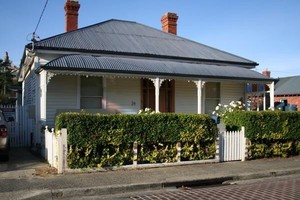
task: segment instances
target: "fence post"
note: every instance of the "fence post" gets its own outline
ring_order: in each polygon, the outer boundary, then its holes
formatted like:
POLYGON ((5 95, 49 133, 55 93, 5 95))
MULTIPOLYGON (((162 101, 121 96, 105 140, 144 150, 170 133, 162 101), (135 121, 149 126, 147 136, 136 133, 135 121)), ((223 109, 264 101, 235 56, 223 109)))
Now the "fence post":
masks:
MULTIPOLYGON (((243 161, 248 160, 248 153, 249 143, 249 139, 245 137, 244 138, 244 157, 243 155, 244 159, 245 160, 241 160, 243 161)), ((244 127, 242 127, 244 132, 245 135, 245 131, 244 127)))
POLYGON ((58 131, 58 164, 57 168, 58 170, 58 174, 62 174, 66 168, 67 166, 67 129, 63 129, 58 131))
POLYGON ((57 161, 58 163, 57 158, 58 160, 57 154, 58 156, 57 151, 57 139, 54 128, 52 128, 50 133, 51 135, 50 134, 51 138, 51 154, 52 166, 57 167, 57 161))
POLYGON ((58 140, 58 162, 57 164, 58 174, 62 174, 63 172, 63 161, 62 163, 63 157, 63 152, 60 150, 62 150, 62 146, 63 146, 62 142, 61 129, 60 131, 59 129, 57 138, 58 140))
POLYGON ((218 134, 218 137, 216 139, 216 144, 215 142, 216 147, 215 158, 217 161, 221 162, 220 149, 220 142, 221 134, 218 134))
POLYGON ((51 162, 49 160, 49 156, 50 152, 49 154, 50 150, 49 152, 50 140, 49 142, 50 138, 49 140, 48 126, 45 126, 44 132, 45 136, 45 153, 44 157, 49 163, 51 166, 51 162))
POLYGON ((67 155, 68 151, 67 140, 67 129, 63 128, 61 131, 62 143, 63 159, 63 169, 64 171, 67 167, 68 169, 67 162, 67 155))
POLYGON ((247 152, 246 147, 247 149, 247 145, 246 142, 247 144, 247 139, 245 137, 245 128, 246 127, 242 126, 240 135, 241 139, 241 146, 242 144, 241 149, 241 161, 245 161, 245 159, 247 152))
POLYGON ((138 144, 139 143, 135 142, 133 144, 133 166, 137 166, 137 160, 138 148, 138 144))
POLYGON ((177 142, 176 146, 177 152, 177 157, 176 155, 177 159, 177 162, 181 162, 181 150, 182 150, 181 146, 181 142, 177 142))

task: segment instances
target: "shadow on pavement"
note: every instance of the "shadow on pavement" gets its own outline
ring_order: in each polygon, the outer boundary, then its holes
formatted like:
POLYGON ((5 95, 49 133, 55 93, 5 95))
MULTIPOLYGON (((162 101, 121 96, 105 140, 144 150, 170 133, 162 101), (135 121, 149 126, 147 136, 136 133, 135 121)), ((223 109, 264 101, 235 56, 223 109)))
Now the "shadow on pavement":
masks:
POLYGON ((49 171, 53 170, 45 160, 45 159, 35 153, 31 152, 28 148, 13 148, 11 149, 10 150, 10 154, 9 161, 5 161, 2 159, 0 159, 0 173, 18 171, 26 171, 30 170, 34 172, 33 175, 39 174, 36 172, 43 173, 47 173, 47 171, 49 171))

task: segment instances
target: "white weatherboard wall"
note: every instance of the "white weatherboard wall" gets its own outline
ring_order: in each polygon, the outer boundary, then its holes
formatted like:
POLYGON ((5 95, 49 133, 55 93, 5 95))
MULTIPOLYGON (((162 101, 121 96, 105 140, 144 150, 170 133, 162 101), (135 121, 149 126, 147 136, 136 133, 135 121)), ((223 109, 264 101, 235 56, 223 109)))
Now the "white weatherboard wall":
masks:
MULTIPOLYGON (((30 144, 30 135, 32 132, 35 137, 36 135, 35 131, 36 129, 36 125, 35 127, 36 121, 36 111, 35 113, 36 107, 36 76, 34 72, 33 71, 26 75, 27 76, 23 83, 23 87, 22 92, 23 97, 22 104, 23 102, 22 111, 22 118, 21 116, 22 121, 20 125, 20 134, 26 137, 21 138, 23 139, 22 143, 26 146, 30 144)), ((35 139, 36 141, 36 136, 35 139)))
POLYGON ((105 92, 107 109, 110 110, 120 112, 126 114, 134 114, 138 112, 140 110, 141 106, 141 98, 140 79, 128 78, 119 78, 107 77, 106 80, 106 85, 105 92))
POLYGON ((47 86, 47 119, 46 124, 50 127, 54 127, 55 117, 58 108, 59 109, 76 109, 77 107, 77 76, 64 76, 58 75, 53 77, 52 77, 50 81, 47 86))
POLYGON ((229 105, 231 101, 238 101, 242 98, 245 102, 245 83, 235 82, 222 82, 221 85, 221 104, 225 105, 229 105))
POLYGON ((197 113, 197 88, 194 82, 189 82, 185 80, 175 80, 175 112, 178 113, 197 113))

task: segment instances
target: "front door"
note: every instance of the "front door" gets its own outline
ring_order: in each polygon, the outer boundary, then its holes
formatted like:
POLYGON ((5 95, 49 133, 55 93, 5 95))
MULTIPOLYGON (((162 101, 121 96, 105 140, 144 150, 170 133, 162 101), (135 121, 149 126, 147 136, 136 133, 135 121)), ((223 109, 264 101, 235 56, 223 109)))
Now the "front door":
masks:
MULTIPOLYGON (((161 85, 160 89, 159 100, 160 100, 159 104, 160 104, 159 108, 160 112, 175 112, 175 81, 173 80, 165 80, 161 85)), ((141 101, 142 109, 149 108, 150 108, 155 111, 155 87, 152 81, 148 79, 142 79, 141 82, 141 86, 142 92, 141 101)))

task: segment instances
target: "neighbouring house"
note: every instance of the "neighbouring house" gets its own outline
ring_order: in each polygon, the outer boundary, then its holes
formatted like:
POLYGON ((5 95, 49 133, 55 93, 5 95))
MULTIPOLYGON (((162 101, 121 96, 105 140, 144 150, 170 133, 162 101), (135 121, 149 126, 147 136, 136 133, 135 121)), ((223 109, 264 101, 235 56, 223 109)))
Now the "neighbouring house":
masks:
POLYGON ((274 93, 275 97, 275 102, 279 102, 283 100, 286 100, 288 104, 295 105, 298 109, 299 111, 300 105, 300 76, 294 76, 290 77, 285 77, 279 78, 278 82, 275 85, 275 89, 274 93))
POLYGON ((162 31, 139 23, 114 19, 78 29, 78 12, 80 5, 78 1, 68 0, 65 4, 66 18, 66 32, 52 37, 30 43, 25 46, 24 55, 22 59, 19 80, 22 84, 22 104, 24 111, 24 132, 33 133, 33 143, 41 143, 41 127, 47 125, 53 128, 56 115, 62 112, 69 111, 84 111, 94 113, 135 113, 147 107, 160 112, 193 113, 212 113, 218 103, 227 104, 234 100, 240 100, 245 101, 247 94, 246 88, 248 83, 259 83, 269 85, 270 106, 274 101, 274 79, 265 76, 253 70, 258 64, 253 61, 202 44, 176 35, 178 16, 174 13, 167 13, 161 18, 162 26, 162 31))
MULTIPOLYGON (((247 97, 246 105, 247 110, 251 110, 258 111, 263 110, 274 109, 274 102, 271 101, 271 98, 274 99, 273 94, 270 93, 271 89, 270 88, 270 84, 258 83, 247 83, 246 89, 247 97)), ((261 73, 265 76, 271 78, 271 71, 267 70, 265 70, 261 73)), ((276 78, 275 82, 279 80, 277 79, 276 78)))

